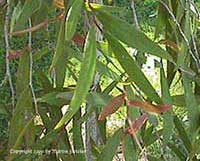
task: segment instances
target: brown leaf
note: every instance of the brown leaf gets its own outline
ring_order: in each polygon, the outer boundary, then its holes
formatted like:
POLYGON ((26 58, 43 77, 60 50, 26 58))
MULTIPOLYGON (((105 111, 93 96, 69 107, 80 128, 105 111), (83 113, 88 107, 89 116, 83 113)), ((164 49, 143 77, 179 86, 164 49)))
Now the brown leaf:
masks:
POLYGON ((36 31, 45 26, 47 26, 48 22, 47 18, 46 20, 45 20, 39 24, 36 25, 30 28, 24 29, 25 30, 16 31, 8 34, 11 36, 17 36, 22 35, 29 32, 33 32, 36 31))
POLYGON ((19 50, 9 50, 9 54, 7 58, 10 60, 11 60, 15 59, 19 57, 25 53, 25 51, 30 51, 31 49, 31 48, 27 46, 28 47, 23 48, 25 49, 19 50))
POLYGON ((141 130, 141 128, 146 121, 147 121, 148 117, 149 116, 145 113, 144 113, 138 117, 135 121, 134 120, 131 126, 133 126, 128 128, 124 131, 127 133, 131 135, 132 133, 138 131, 140 128, 141 130), (133 130, 135 131, 132 131, 133 130))
POLYGON ((163 39, 165 40, 160 40, 159 43, 162 44, 163 44, 170 48, 174 51, 176 52, 179 51, 179 47, 178 46, 175 42, 169 40, 163 39))
POLYGON ((54 6, 58 8, 62 9, 66 8, 64 6, 64 0, 54 0, 53 3, 54 6))
POLYGON ((98 118, 98 120, 101 120, 99 121, 103 120, 108 116, 114 113, 118 110, 120 106, 122 106, 123 103, 125 99, 125 93, 122 93, 122 94, 115 97, 110 100, 107 105, 103 107, 103 109, 100 114, 98 118))
POLYGON ((76 33, 73 37, 72 40, 73 40, 75 44, 80 45, 82 45, 83 47, 85 40, 80 34, 76 33))
POLYGON ((155 105, 149 102, 145 102, 137 100, 131 100, 133 101, 129 101, 127 102, 127 106, 131 107, 134 106, 138 107, 146 111, 147 112, 155 114, 162 114, 168 111, 172 106, 170 105, 165 104, 159 105, 155 105))

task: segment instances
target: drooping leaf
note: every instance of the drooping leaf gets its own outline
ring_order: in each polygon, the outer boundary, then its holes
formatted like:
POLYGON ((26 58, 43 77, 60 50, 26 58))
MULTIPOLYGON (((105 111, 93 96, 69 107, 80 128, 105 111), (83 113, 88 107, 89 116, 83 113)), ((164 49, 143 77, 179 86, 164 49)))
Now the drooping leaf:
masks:
POLYGON ((125 131, 129 134, 131 135, 132 133, 138 131, 143 125, 147 120, 148 119, 148 115, 145 113, 144 113, 137 118, 137 119, 132 122, 131 127, 127 128, 125 131), (132 131, 133 128, 134 131, 132 131))
POLYGON ((64 36, 65 32, 64 27, 64 23, 62 22, 60 26, 60 28, 57 40, 55 53, 54 55, 50 69, 51 70, 54 68, 60 63, 59 60, 63 60, 64 58, 64 49, 65 45, 64 36))
POLYGON ((120 129, 116 131, 113 136, 112 136, 108 139, 106 144, 104 148, 99 156, 97 160, 100 161, 112 161, 115 154, 120 143, 120 141, 124 134, 123 133, 123 129, 120 129))
POLYGON ((17 20, 18 20, 20 15, 22 11, 22 5, 21 1, 18 1, 17 6, 16 4, 16 8, 15 6, 11 17, 10 28, 10 33, 13 32, 16 22, 17 24, 17 20))
MULTIPOLYGON (((79 121, 79 118, 81 118, 81 109, 79 109, 73 117, 73 144, 75 151, 78 151, 82 149, 83 150, 84 148, 82 134, 82 129, 81 125, 79 121)), ((85 161, 86 160, 85 155, 84 153, 76 153, 75 156, 75 160, 81 161, 85 161)))
POLYGON ((175 116, 174 119, 175 128, 176 128, 179 134, 179 136, 188 152, 190 152, 192 149, 192 145, 190 140, 188 136, 184 127, 181 122, 177 116, 175 116))
POLYGON ((157 103, 161 102, 159 95, 157 93, 143 73, 140 68, 134 60, 129 54, 126 50, 118 41, 118 40, 109 34, 110 35, 106 35, 106 37, 108 41, 111 46, 114 53, 121 66, 122 66, 129 76, 131 81, 133 81, 148 97, 153 101, 157 102, 157 103))
POLYGON ((20 58, 19 60, 17 72, 16 88, 16 93, 17 97, 20 95, 27 86, 29 83, 30 67, 30 63, 29 56, 28 52, 25 52, 20 58))
POLYGON ((97 61, 96 69, 99 73, 104 75, 108 77, 114 79, 112 80, 119 81, 120 80, 120 76, 110 68, 106 65, 100 61, 97 61))
POLYGON ((9 141, 8 143, 10 148, 13 147, 16 141, 16 139, 20 134, 24 127, 27 122, 26 118, 32 117, 31 115, 33 114, 31 113, 32 107, 32 101, 30 89, 29 89, 27 85, 26 87, 20 95, 18 99, 14 113, 11 119, 11 121, 9 129, 9 141))
POLYGON ((142 52, 147 52, 151 54, 168 60, 173 62, 173 60, 171 56, 164 50, 159 46, 148 38, 145 34, 138 30, 135 26, 131 25, 124 21, 120 19, 115 17, 108 13, 104 11, 100 8, 96 9, 96 7, 94 10, 98 18, 101 22, 103 24, 104 30, 105 30, 121 41, 129 46, 134 48, 142 52))
POLYGON ((83 102, 87 95, 89 89, 92 82, 95 71, 96 61, 96 50, 95 31, 93 27, 89 32, 87 36, 85 45, 84 50, 84 60, 82 63, 80 72, 78 80, 76 89, 71 102, 70 105, 70 109, 62 118, 56 126, 55 129, 61 128, 64 123, 69 121, 72 117, 78 110, 79 109, 82 102, 83 102))
POLYGON ((115 88, 118 83, 117 81, 115 81, 111 82, 104 90, 103 93, 108 94, 115 88))
POLYGON ((171 107, 172 106, 168 104, 156 105, 152 104, 152 103, 140 101, 138 100, 130 100, 132 101, 128 101, 128 106, 132 107, 133 106, 139 107, 140 108, 146 111, 147 112, 155 114, 162 114, 168 111, 171 107))
MULTIPOLYGON (((136 108, 131 108, 127 107, 127 116, 132 120, 138 119, 137 118, 139 115, 139 110, 136 108)), ((130 84, 128 85, 124 85, 124 89, 126 93, 127 99, 130 100, 135 98, 135 93, 131 85, 130 84)))
POLYGON ((164 30, 165 30, 166 26, 165 23, 166 25, 166 19, 167 13, 166 15, 166 10, 162 4, 159 4, 158 9, 157 20, 155 30, 155 38, 159 37, 160 33, 161 35, 164 30))
POLYGON ((84 1, 82 0, 75 0, 69 10, 67 14, 65 26, 65 40, 71 40, 71 39, 73 36, 76 30, 76 28, 79 18, 83 4, 84 1))
POLYGON ((98 107, 106 106, 108 103, 112 98, 113 97, 105 93, 101 93, 93 92, 87 95, 87 99, 88 103, 89 103, 93 106, 98 107))
POLYGON ((98 120, 101 120, 99 121, 103 120, 108 116, 116 112, 119 108, 120 107, 121 107, 125 99, 125 93, 121 94, 111 99, 106 106, 104 106, 100 114, 99 115, 98 120))
MULTIPOLYGON (((22 141, 23 137, 25 134, 25 133, 30 126, 34 126, 33 122, 34 118, 33 116, 25 125, 17 137, 15 142, 13 146, 12 147, 13 150, 17 150, 19 147, 22 141)), ((15 155, 11 153, 8 159, 8 161, 12 161, 15 155)))
POLYGON ((187 156, 186 158, 185 154, 182 154, 184 153, 180 151, 178 147, 175 147, 177 146, 172 143, 169 143, 167 144, 169 148, 173 151, 180 160, 187 160, 187 156))
POLYGON ((132 136, 125 136, 125 137, 122 143, 123 145, 124 152, 124 156, 126 161, 137 161, 138 159, 138 157, 135 144, 132 138, 130 137, 132 136))
MULTIPOLYGON (((173 131, 173 123, 172 112, 170 109, 168 112, 163 114, 163 139, 166 144, 169 140, 171 135, 172 135, 173 131)), ((167 78, 166 80, 164 69, 162 64, 161 63, 160 72, 160 77, 161 87, 162 99, 165 104, 172 104, 172 99, 170 95, 168 83, 167 78)))
POLYGON ((22 8, 20 15, 19 15, 17 20, 15 21, 17 22, 14 28, 15 32, 16 30, 20 30, 24 29, 26 23, 33 13, 37 11, 40 7, 41 3, 41 0, 26 0, 22 8))
POLYGON ((183 80, 183 84, 185 96, 185 101, 188 113, 188 115, 190 122, 190 127, 193 132, 197 132, 195 131, 199 128, 200 118, 200 113, 199 111, 197 102, 195 96, 193 92, 192 81, 191 79, 186 76, 188 75, 183 74, 182 76, 183 80))
POLYGON ((56 92, 50 92, 38 98, 37 101, 41 103, 46 103, 53 106, 61 106, 67 104, 69 104, 72 98, 73 94, 73 92, 58 92, 54 91, 56 92), (63 96, 64 94, 64 98, 63 96))

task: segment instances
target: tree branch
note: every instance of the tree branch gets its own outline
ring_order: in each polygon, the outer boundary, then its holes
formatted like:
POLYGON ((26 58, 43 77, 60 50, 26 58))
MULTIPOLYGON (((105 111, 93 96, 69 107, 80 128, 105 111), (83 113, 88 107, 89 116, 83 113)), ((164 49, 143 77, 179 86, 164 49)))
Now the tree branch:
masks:
MULTIPOLYGON (((38 107, 37 105, 37 101, 33 86, 32 82, 32 78, 33 64, 33 60, 32 51, 29 52, 30 56, 30 73, 29 77, 30 75, 29 81, 29 85, 31 89, 33 99, 35 108, 35 111, 36 115, 39 115, 38 107)), ((28 45, 30 49, 32 45, 32 33, 30 30, 28 40, 28 45)), ((29 20, 29 25, 30 29, 32 27, 31 20, 30 18, 29 20)))
POLYGON ((6 79, 8 80, 10 88, 12 100, 12 105, 14 108, 15 104, 15 93, 12 81, 12 79, 10 71, 10 62, 8 57, 9 55, 9 51, 10 47, 9 42, 8 33, 9 21, 10 7, 9 0, 7 2, 7 9, 5 18, 4 31, 5 42, 6 48, 6 79))

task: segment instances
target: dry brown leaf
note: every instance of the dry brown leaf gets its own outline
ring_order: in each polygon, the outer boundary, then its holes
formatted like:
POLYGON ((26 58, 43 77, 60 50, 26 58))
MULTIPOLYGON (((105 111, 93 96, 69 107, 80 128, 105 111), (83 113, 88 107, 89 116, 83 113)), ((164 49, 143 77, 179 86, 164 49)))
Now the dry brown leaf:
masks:
POLYGON ((169 40, 163 39, 165 40, 160 40, 159 43, 162 44, 163 44, 170 48, 174 51, 176 52, 179 51, 179 47, 178 46, 175 42, 169 40))
POLYGON ((54 6, 58 8, 62 9, 66 8, 64 6, 64 0, 54 0, 53 3, 54 6))
POLYGON ((28 46, 23 49, 21 50, 9 50, 9 54, 7 58, 10 60, 16 59, 17 58, 24 54, 26 51, 31 51, 31 48, 28 46))
POLYGON ((99 121, 103 120, 108 116, 114 113, 118 110, 120 106, 122 106, 123 103, 125 99, 125 93, 122 93, 122 94, 115 97, 110 100, 107 105, 103 107, 103 109, 100 114, 98 118, 98 120, 101 120, 99 121))
POLYGON ((162 114, 168 111, 172 106, 167 104, 157 105, 155 105, 149 102, 145 102, 137 100, 130 100, 132 101, 127 101, 127 106, 131 107, 135 106, 140 108, 146 111, 147 112, 155 114, 162 114))
POLYGON ((73 40, 75 44, 80 45, 84 45, 85 40, 80 34, 76 33, 73 37, 72 40, 73 40))
POLYGON ((131 135, 133 134, 131 133, 138 131, 140 128, 141 130, 141 128, 146 121, 147 121, 148 117, 149 116, 145 113, 144 113, 138 117, 135 121, 134 120, 131 126, 133 126, 128 128, 124 131, 127 133, 131 135), (133 128, 134 131, 132 131, 133 128))

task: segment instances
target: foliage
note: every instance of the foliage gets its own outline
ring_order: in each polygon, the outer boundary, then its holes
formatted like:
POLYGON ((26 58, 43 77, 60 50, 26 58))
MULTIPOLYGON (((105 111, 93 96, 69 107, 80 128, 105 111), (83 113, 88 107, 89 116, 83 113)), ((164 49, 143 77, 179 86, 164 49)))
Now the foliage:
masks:
POLYGON ((200 113, 199 98, 200 80, 199 75, 200 69, 199 15, 198 8, 200 4, 195 1, 173 0, 163 0, 157 1, 151 0, 135 1, 136 11, 140 27, 133 23, 133 10, 129 1, 105 0, 104 4, 90 3, 80 0, 13 0, 0 1, 0 31, 1 35, 0 46, 0 65, 1 69, 0 74, 1 81, 0 86, 0 160, 63 160, 79 161, 84 160, 101 160, 112 161, 116 156, 130 160, 198 160, 200 153, 200 113), (160 79, 155 86, 143 68, 148 58, 154 58, 154 62, 160 79), (114 130, 109 127, 112 117, 124 120, 121 126, 114 130), (97 136, 88 135, 88 125, 95 127, 97 136), (95 124, 91 125, 90 118, 95 119, 95 124), (21 149, 21 154, 15 153, 21 149), (16 93, 12 96, 12 90, 16 93))

